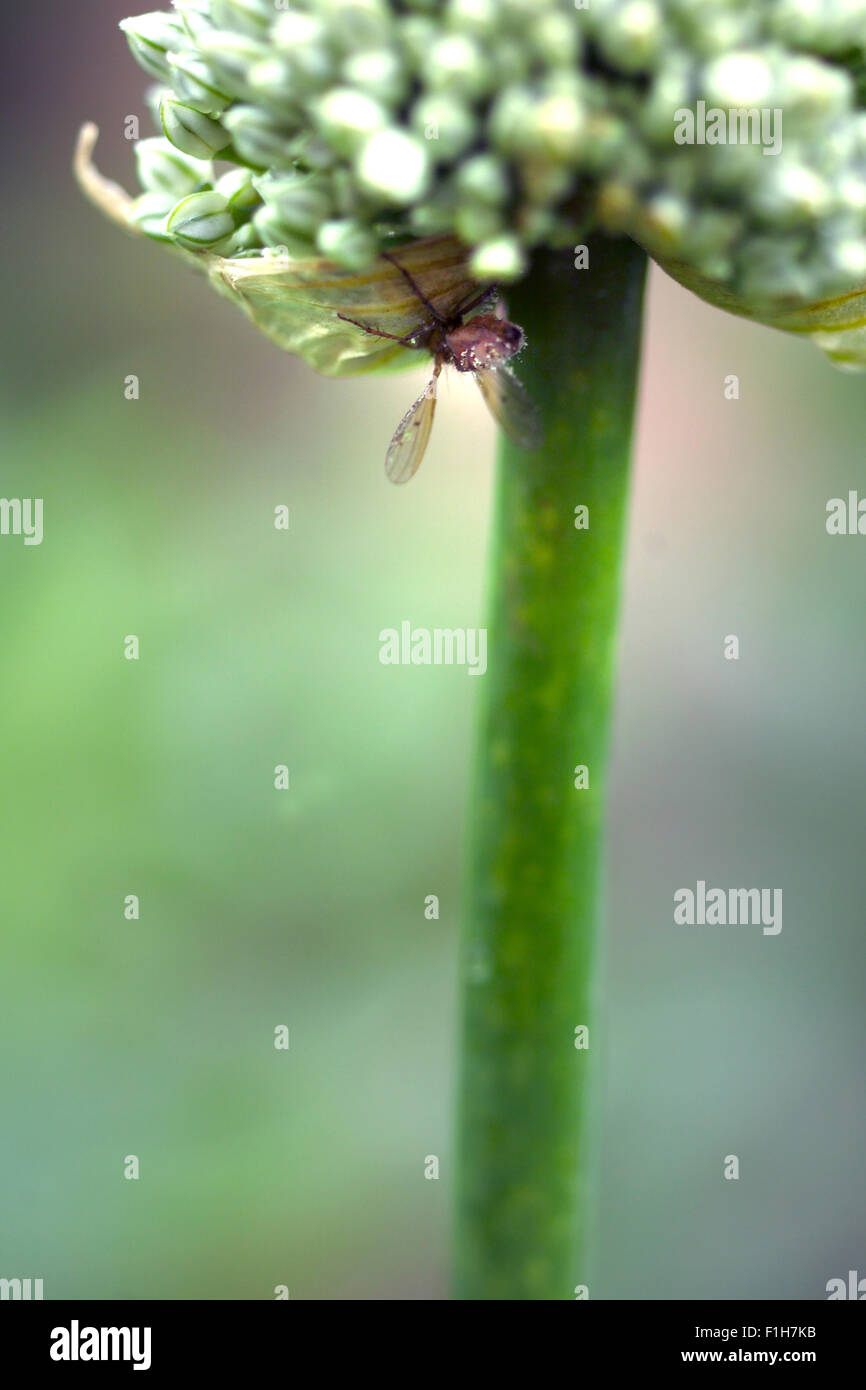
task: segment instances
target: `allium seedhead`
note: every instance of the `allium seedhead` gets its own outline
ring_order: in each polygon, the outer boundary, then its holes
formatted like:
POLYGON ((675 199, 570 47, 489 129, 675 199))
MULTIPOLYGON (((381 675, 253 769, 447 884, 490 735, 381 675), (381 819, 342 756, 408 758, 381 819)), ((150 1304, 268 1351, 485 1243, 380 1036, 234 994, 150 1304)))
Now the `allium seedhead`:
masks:
MULTIPOLYGON (((676 273, 684 266, 696 284, 712 284, 752 308, 808 303, 861 286, 866 243, 866 0, 553 0, 177 0, 172 12, 153 12, 122 22, 133 56, 156 81, 164 139, 183 157, 212 168, 190 189, 155 143, 138 159, 142 186, 148 195, 176 191, 179 199, 213 191, 231 166, 251 174, 243 197, 228 197, 236 242, 250 255, 281 245, 358 271, 389 247, 428 236, 450 235, 462 242, 474 277, 505 282, 521 277, 536 246, 569 247, 595 230, 631 236, 676 273)), ((137 223, 152 235, 190 247, 185 217, 157 218, 153 202, 137 223)))

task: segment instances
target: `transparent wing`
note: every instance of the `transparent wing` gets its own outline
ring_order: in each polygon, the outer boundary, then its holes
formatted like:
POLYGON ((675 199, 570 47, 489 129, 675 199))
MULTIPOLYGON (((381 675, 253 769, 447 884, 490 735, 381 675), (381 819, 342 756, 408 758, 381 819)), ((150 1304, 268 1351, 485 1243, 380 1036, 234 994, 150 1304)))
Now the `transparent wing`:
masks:
POLYGON ((419 467, 425 452, 433 424, 437 395, 437 375, 433 375, 423 392, 412 405, 398 425, 387 452, 385 464, 386 475, 392 483, 401 484, 409 481, 419 467))
POLYGON ((521 447, 531 450, 537 449, 542 444, 543 432, 539 414, 528 393, 507 365, 475 372, 475 378, 487 405, 493 417, 512 441, 521 447))

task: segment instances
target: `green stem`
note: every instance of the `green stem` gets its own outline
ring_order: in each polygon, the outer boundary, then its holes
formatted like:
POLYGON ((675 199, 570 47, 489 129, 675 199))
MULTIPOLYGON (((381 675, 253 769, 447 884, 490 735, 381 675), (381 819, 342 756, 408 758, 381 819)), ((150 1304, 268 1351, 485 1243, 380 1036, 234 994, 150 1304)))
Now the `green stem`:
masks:
POLYGON ((588 269, 574 269, 572 252, 539 254, 528 277, 508 297, 510 316, 527 331, 528 346, 518 372, 543 414, 546 443, 537 453, 502 443, 493 537, 488 669, 482 684, 480 757, 470 818, 472 841, 462 959, 462 1039, 457 1148, 457 1297, 465 1299, 570 1299, 587 1280, 582 1245, 587 1176, 589 1051, 575 1049, 575 1027, 589 1023, 600 876, 605 761, 612 694, 612 674, 646 255, 629 241, 600 238, 590 244, 588 269), (589 507, 589 529, 575 529, 575 507, 589 507), (575 789, 575 767, 588 766, 589 789, 575 789))

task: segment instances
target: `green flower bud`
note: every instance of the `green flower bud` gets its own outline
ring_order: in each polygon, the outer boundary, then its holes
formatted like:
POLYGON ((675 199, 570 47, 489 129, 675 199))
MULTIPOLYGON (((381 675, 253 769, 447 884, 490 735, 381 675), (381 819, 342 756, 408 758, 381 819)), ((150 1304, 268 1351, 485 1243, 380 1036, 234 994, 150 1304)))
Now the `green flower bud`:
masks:
POLYGON ((229 170, 218 179, 214 188, 226 201, 232 212, 237 214, 260 204, 261 199, 254 185, 252 171, 241 167, 229 170))
POLYGON ((650 66, 661 48, 664 36, 664 28, 660 5, 653 0, 625 0, 607 19, 599 35, 600 45, 606 58, 626 72, 637 72, 650 66))
POLYGON ((522 150, 524 135, 530 121, 535 99, 530 88, 522 86, 508 86, 497 95, 489 111, 487 123, 489 140, 506 158, 522 150))
POLYGON ((404 206, 418 201, 424 194, 430 183, 431 173, 429 155, 421 141, 396 128, 390 128, 368 137, 354 165, 361 187, 373 197, 398 206, 404 206))
POLYGON ((453 191, 449 186, 445 185, 436 189, 435 193, 427 200, 413 206, 408 212, 409 224, 414 235, 422 237, 446 233, 453 229, 457 211, 457 201, 453 191))
POLYGON ((384 129, 388 122, 388 113, 381 103, 365 93, 346 87, 336 87, 312 105, 312 113, 321 136, 338 152, 345 155, 351 155, 357 152, 371 135, 384 129))
POLYGON ((169 215, 176 204, 176 199, 169 193, 149 192, 142 195, 133 202, 129 215, 129 221, 131 225, 138 228, 149 236, 160 240, 171 241, 170 237, 166 230, 166 223, 169 215))
POLYGON ((473 40, 465 35, 453 34, 438 39, 428 53, 423 72, 425 81, 430 89, 443 91, 455 96, 470 100, 483 94, 493 82, 493 73, 481 50, 473 40))
POLYGON ((716 259, 723 257, 728 260, 731 251, 743 230, 743 219, 737 214, 728 210, 707 209, 699 210, 691 206, 686 227, 681 233, 688 258, 694 258, 695 262, 706 263, 710 257, 716 259))
POLYGON ((534 160, 525 162, 521 170, 521 186, 526 198, 534 205, 549 205, 564 200, 572 190, 574 185, 574 176, 571 170, 551 160, 534 160))
POLYGON ((499 25, 498 0, 448 0, 446 8, 446 19, 449 28, 456 33, 464 33, 482 41, 489 41, 495 38, 499 25))
POLYGON ((478 130, 475 118, 469 107, 452 97, 434 93, 424 95, 413 105, 410 117, 412 129, 422 138, 428 142, 430 157, 437 162, 445 161, 449 163, 466 150, 477 138, 478 130))
POLYGON ((459 238, 469 245, 495 241, 504 231, 503 216, 499 209, 485 204, 461 203, 456 210, 454 220, 455 229, 459 238))
POLYGON ((255 223, 250 221, 239 226, 220 248, 220 254, 225 258, 234 257, 261 247, 261 241, 255 223))
POLYGON ((773 165, 756 187, 752 205, 757 213, 768 222, 777 225, 795 225, 804 221, 815 221, 826 215, 831 205, 831 192, 826 182, 806 166, 787 162, 773 165))
POLYGON ((288 132, 274 118, 253 105, 236 105, 224 114, 222 122, 238 155, 252 165, 262 169, 272 166, 282 166, 291 161, 287 153, 288 132))
POLYGON ((845 283, 861 285, 866 283, 866 247, 860 235, 832 242, 829 253, 832 264, 841 281, 845 283))
POLYGON ((310 131, 306 131, 290 138, 286 147, 289 157, 289 163, 293 167, 315 171, 329 171, 339 169, 338 158, 334 150, 322 136, 310 131))
POLYGON ((725 109, 738 108, 759 108, 772 105, 773 79, 769 64, 763 53, 735 52, 726 54, 706 66, 704 73, 704 86, 708 104, 725 109))
POLYGON ((132 53, 138 62, 150 75, 162 80, 167 80, 169 76, 168 52, 178 46, 183 34, 182 27, 176 18, 160 12, 151 12, 133 18, 121 20, 119 26, 124 33, 132 53))
POLYGON ((287 171, 279 174, 268 173, 253 179, 254 185, 267 205, 273 209, 282 224, 292 232, 313 238, 319 225, 330 217, 333 211, 333 198, 330 182, 325 175, 287 171))
POLYGON ((746 295, 760 302, 778 298, 808 298, 812 287, 810 278, 801 261, 800 246, 795 238, 785 239, 775 235, 767 237, 753 237, 750 246, 749 263, 742 278, 746 295))
POLYGON ((531 54, 526 45, 512 39, 506 38, 497 42, 491 53, 491 61, 494 72, 494 78, 491 90, 495 92, 502 92, 508 87, 521 85, 532 79, 530 69, 532 65, 531 54))
POLYGON ((475 249, 469 260, 469 269, 473 277, 482 283, 496 283, 517 280, 526 270, 526 257, 522 247, 516 236, 505 234, 482 244, 475 249))
MULTIPOLYGON (((594 113, 588 116, 584 130, 582 165, 587 172, 598 173, 615 166, 620 159, 630 137, 628 126, 620 117, 606 112, 594 113)), ((669 144, 670 130, 664 143, 669 144)))
POLYGON ((422 15, 409 15, 399 20, 399 39, 412 69, 417 72, 422 72, 427 55, 439 35, 439 30, 434 20, 422 15))
POLYGON ((143 187, 151 191, 173 195, 173 202, 195 190, 198 186, 211 181, 211 166, 209 162, 195 159, 183 154, 167 140, 158 137, 136 141, 135 152, 139 179, 143 187))
POLYGON ((554 11, 540 16, 532 31, 532 50, 540 62, 553 69, 560 67, 571 71, 575 70, 580 59, 581 45, 581 35, 569 16, 561 12, 554 11))
POLYGON ((817 119, 840 117, 850 109, 854 94, 852 80, 848 74, 812 58, 801 56, 786 64, 780 78, 774 104, 784 109, 785 134, 800 130, 817 119))
POLYGON ((316 254, 316 249, 312 240, 297 234, 281 222, 275 210, 268 206, 263 206, 256 211, 253 218, 253 224, 264 248, 284 248, 288 255, 297 259, 313 258, 316 254))
POLYGON ((303 123, 303 115, 289 67, 283 59, 274 57, 254 63, 247 70, 245 88, 249 99, 264 106, 294 126, 303 123))
POLYGON ((316 238, 317 246, 322 255, 335 262, 348 268, 362 270, 371 264, 378 254, 377 238, 369 228, 351 219, 334 219, 324 223, 319 227, 316 238))
POLYGON ((226 132, 220 124, 197 110, 173 98, 165 97, 160 108, 161 123, 166 138, 179 150, 198 159, 209 159, 225 149, 229 142, 226 132))
POLYGON ((383 106, 392 107, 405 100, 409 84, 407 71, 396 52, 385 48, 368 50, 350 54, 342 66, 342 79, 350 87, 372 98, 383 106))
POLYGON ((163 100, 173 96, 172 91, 162 84, 153 84, 146 89, 145 100, 155 127, 159 129, 161 125, 160 110, 163 100))
MULTIPOLYGON (((645 98, 637 113, 641 131, 665 148, 670 148, 676 123, 674 114, 679 110, 691 107, 694 99, 695 65, 692 59, 684 55, 673 54, 653 76, 645 98)), ((610 119, 610 113, 604 111, 590 119, 610 119)))
POLYGON ((467 200, 472 200, 496 206, 502 205, 510 198, 511 186, 507 168, 503 161, 491 154, 480 154, 469 157, 456 170, 455 185, 459 196, 467 200))
POLYGON ((321 20, 312 15, 290 10, 277 19, 272 31, 272 39, 279 53, 285 60, 290 73, 293 89, 298 92, 311 93, 318 91, 328 82, 334 72, 334 60, 329 46, 327 30, 321 20))
POLYGON ((221 89, 205 61, 193 53, 169 53, 170 74, 173 90, 180 99, 197 110, 217 117, 232 103, 232 97, 221 89))
POLYGON ((376 48, 386 43, 391 35, 394 19, 391 4, 378 0, 323 0, 319 7, 328 24, 331 40, 343 53, 358 52, 362 50, 376 48))
POLYGON ((834 185, 835 202, 845 211, 860 217, 866 212, 866 179, 853 173, 843 175, 834 185))
POLYGON ((179 245, 189 250, 218 249, 235 231, 234 221, 225 198, 214 190, 192 194, 181 200, 172 210, 167 220, 166 229, 169 234, 179 245))
POLYGON ((206 30, 197 38, 197 47, 209 68, 226 90, 239 100, 249 100, 251 95, 248 79, 248 72, 257 64, 268 60, 272 53, 267 44, 245 35, 217 30, 206 30))
POLYGON ((274 16, 275 10, 274 0, 212 0, 210 8, 214 24, 219 28, 254 37, 265 35, 274 16))
POLYGON ((528 113, 526 127, 520 136, 519 147, 527 153, 574 165, 583 151, 586 124, 584 107, 577 101, 566 95, 551 95, 532 105, 528 113))
POLYGON ((670 255, 675 254, 676 249, 681 247, 684 235, 687 231, 692 210, 685 199, 671 193, 665 192, 656 195, 648 201, 645 208, 643 222, 647 239, 660 249, 670 255))

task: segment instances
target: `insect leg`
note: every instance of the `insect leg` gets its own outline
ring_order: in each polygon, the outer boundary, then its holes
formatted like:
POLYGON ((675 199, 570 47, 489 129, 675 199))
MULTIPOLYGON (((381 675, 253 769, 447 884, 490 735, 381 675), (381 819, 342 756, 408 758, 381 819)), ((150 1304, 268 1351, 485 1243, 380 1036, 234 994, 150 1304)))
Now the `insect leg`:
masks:
POLYGON ((396 260, 391 253, 384 251, 380 254, 398 269, 404 277, 415 294, 431 315, 439 323, 444 325, 447 321, 425 296, 408 270, 396 260))
POLYGON ((361 321, 356 320, 338 312, 337 317, 358 327, 370 335, 393 340, 400 343, 404 343, 406 339, 380 330, 361 321))

